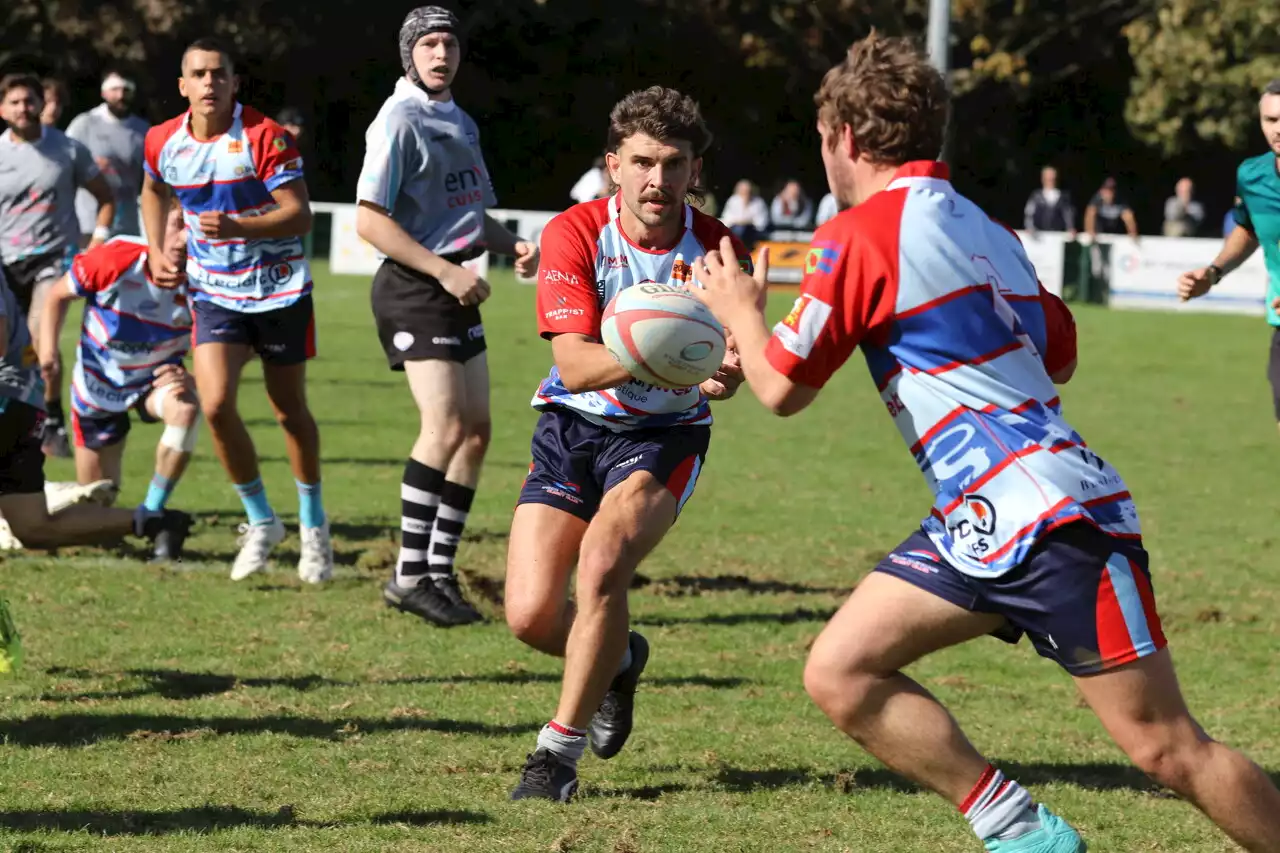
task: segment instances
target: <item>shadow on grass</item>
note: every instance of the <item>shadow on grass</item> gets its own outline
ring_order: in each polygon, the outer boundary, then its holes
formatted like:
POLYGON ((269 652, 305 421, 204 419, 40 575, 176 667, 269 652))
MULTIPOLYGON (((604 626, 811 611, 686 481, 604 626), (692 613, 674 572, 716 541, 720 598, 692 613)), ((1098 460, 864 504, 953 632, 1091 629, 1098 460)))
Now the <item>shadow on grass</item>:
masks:
POLYGON ((0 812, 0 828, 18 832, 45 831, 75 833, 82 832, 102 836, 138 836, 212 832, 246 828, 275 829, 288 827, 323 828, 341 824, 405 824, 417 826, 488 823, 492 818, 481 812, 447 810, 386 813, 363 819, 322 822, 297 819, 291 806, 284 806, 275 812, 255 811, 234 806, 208 805, 197 807, 168 810, 25 810, 0 812))
MULTIPOLYGON (((90 700, 121 700, 148 697, 181 700, 200 698, 225 693, 239 687, 262 688, 282 688, 306 693, 320 687, 351 687, 438 684, 559 684, 559 674, 523 672, 484 673, 473 675, 436 675, 345 681, 315 674, 269 677, 244 677, 230 674, 151 669, 130 669, 120 673, 53 667, 45 671, 50 676, 65 679, 113 680, 123 676, 145 680, 145 685, 115 690, 80 691, 53 691, 41 695, 38 700, 49 702, 72 702, 90 700)), ((704 687, 716 689, 732 689, 755 683, 745 678, 692 675, 646 678, 643 684, 654 687, 704 687)))
MULTIPOLYGON (((818 774, 807 768, 797 767, 756 770, 721 764, 713 769, 710 780, 714 787, 737 793, 819 785, 852 794, 860 789, 888 790, 908 794, 924 793, 923 789, 906 779, 884 768, 865 768, 833 774, 818 774)), ((1163 789, 1139 770, 1128 764, 1099 762, 1071 763, 1023 763, 993 759, 1007 776, 1027 785, 1068 784, 1092 791, 1112 791, 1125 790, 1158 795, 1163 789)))
POLYGON ((542 723, 498 725, 472 721, 408 716, 391 719, 350 717, 334 720, 286 715, 269 715, 257 717, 194 717, 141 713, 135 714, 98 714, 36 715, 26 719, 0 721, 0 742, 12 746, 35 747, 39 746, 74 747, 107 741, 130 740, 142 742, 175 742, 227 735, 277 734, 318 740, 341 741, 355 735, 395 731, 432 731, 445 733, 504 736, 533 734, 540 730, 542 723))
POLYGON ((838 587, 786 582, 773 579, 758 579, 740 575, 689 576, 689 575, 652 579, 637 574, 636 580, 630 585, 632 589, 641 588, 652 594, 668 597, 696 596, 714 592, 746 592, 750 594, 821 594, 848 595, 852 590, 852 586, 838 587))
POLYGON ((633 624, 661 627, 667 627, 683 625, 700 625, 731 626, 766 623, 785 624, 804 622, 824 622, 830 619, 836 612, 835 608, 810 609, 806 608, 797 608, 789 611, 777 612, 725 614, 708 614, 697 616, 667 616, 653 615, 636 617, 632 619, 633 624))
POLYGON ((598 788, 590 785, 576 796, 580 799, 601 799, 624 798, 653 802, 668 794, 678 793, 696 790, 696 787, 681 783, 664 783, 666 784, 625 787, 598 788))

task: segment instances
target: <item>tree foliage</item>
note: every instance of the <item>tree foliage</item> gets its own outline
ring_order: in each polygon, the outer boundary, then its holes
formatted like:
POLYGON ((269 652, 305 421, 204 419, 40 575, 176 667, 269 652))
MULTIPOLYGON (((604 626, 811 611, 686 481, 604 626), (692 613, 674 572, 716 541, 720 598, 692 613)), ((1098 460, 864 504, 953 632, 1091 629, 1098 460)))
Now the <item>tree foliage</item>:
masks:
POLYGON ((1245 148, 1255 131, 1258 94, 1267 81, 1280 75, 1280 53, 1276 46, 1276 33, 1280 25, 1280 5, 1272 0, 1162 0, 1154 12, 1132 21, 1125 30, 1136 70, 1126 108, 1127 119, 1137 137, 1169 154, 1184 152, 1202 142, 1221 143, 1233 149, 1245 148))

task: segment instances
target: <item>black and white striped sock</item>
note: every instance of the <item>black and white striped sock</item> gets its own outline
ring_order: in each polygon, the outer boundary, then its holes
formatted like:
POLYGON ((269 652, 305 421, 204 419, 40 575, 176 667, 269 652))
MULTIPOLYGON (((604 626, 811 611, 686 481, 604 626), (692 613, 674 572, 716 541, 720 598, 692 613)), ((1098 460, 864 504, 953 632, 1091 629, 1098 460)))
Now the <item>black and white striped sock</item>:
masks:
POLYGON ((456 553, 475 494, 475 490, 446 480, 441 491, 440 502, 432 529, 428 571, 431 576, 446 576, 453 573, 456 553))
POLYGON ((432 533, 445 481, 445 473, 410 458, 405 467, 401 488, 402 513, 401 526, 401 547, 395 571, 395 584, 407 588, 416 586, 429 572, 429 558, 432 533))

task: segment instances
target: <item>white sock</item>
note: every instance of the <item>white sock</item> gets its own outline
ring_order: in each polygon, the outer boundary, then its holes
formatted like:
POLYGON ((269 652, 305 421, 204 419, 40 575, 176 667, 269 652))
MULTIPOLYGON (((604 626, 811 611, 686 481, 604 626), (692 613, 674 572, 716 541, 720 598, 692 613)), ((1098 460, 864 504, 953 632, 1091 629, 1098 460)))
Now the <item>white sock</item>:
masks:
POLYGON ((979 840, 986 841, 990 839, 1011 840, 1041 828, 1041 823, 1029 793, 1015 781, 1006 778, 1002 772, 990 764, 960 808, 972 827, 979 840))
POLYGON ((546 749, 557 754, 561 758, 571 764, 575 765, 584 753, 587 745, 586 731, 574 729, 552 720, 542 728, 537 739, 537 747, 546 749))

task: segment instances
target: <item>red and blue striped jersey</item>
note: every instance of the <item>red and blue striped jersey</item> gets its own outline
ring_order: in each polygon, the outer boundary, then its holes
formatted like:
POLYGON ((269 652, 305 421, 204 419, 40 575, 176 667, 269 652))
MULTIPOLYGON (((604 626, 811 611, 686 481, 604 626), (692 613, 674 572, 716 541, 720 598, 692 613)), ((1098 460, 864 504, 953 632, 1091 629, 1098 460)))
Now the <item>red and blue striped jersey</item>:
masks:
POLYGON ((127 411, 150 389, 155 369, 164 364, 180 364, 190 347, 192 320, 185 287, 161 288, 150 282, 147 264, 147 244, 139 238, 117 237, 76 257, 67 278, 74 293, 86 299, 77 360, 71 382, 73 408, 81 415, 91 417, 127 411))
MULTIPOLYGON (((635 285, 655 282, 679 286, 690 285, 693 259, 719 247, 720 240, 731 233, 721 222, 685 204, 683 229, 673 246, 658 251, 636 245, 624 232, 620 218, 620 194, 574 205, 551 220, 542 232, 537 288, 538 330, 545 339, 563 333, 576 333, 600 341, 602 312, 618 292, 635 285)), ((534 409, 565 408, 592 422, 616 431, 711 424, 710 406, 699 388, 661 388, 636 379, 615 388, 577 393, 567 390, 555 365, 532 399, 534 409)), ((733 241, 741 263, 750 269, 750 258, 735 237, 733 241)))
POLYGON ((1122 478, 1065 420, 1051 375, 1075 362, 1075 325, 1065 304, 1040 286, 1034 268, 1016 236, 955 190, 942 163, 916 162, 902 166, 886 189, 825 223, 813 236, 799 298, 789 315, 776 326, 766 352, 772 365, 795 382, 819 389, 859 345, 884 403, 935 495, 934 507, 922 525, 942 553, 960 571, 978 577, 997 577, 1022 563, 1036 542, 1054 528, 1073 522, 1089 523, 1116 537, 1141 539, 1136 507, 1122 478))
POLYGON ((192 298, 243 313, 256 313, 286 308, 310 292, 312 283, 301 237, 270 239, 209 239, 200 232, 198 216, 205 211, 220 211, 237 218, 259 216, 277 208, 271 191, 290 182, 303 179, 303 161, 291 137, 276 123, 255 110, 236 103, 233 123, 226 133, 204 142, 192 137, 186 113, 149 130, 145 143, 145 168, 152 179, 167 184, 179 195, 189 233, 187 275, 192 298))

